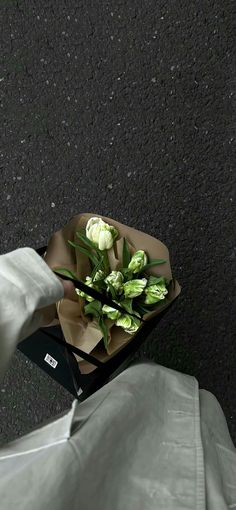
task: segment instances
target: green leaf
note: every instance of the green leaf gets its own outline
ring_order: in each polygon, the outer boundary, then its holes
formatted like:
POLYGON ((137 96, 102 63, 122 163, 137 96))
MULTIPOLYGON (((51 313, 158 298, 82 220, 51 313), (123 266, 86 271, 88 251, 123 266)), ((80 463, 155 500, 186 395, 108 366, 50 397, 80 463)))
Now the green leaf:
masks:
POLYGON ((69 244, 75 248, 79 250, 80 250, 80 252, 86 255, 92 262, 94 266, 98 264, 98 260, 95 255, 90 252, 87 248, 81 246, 81 245, 71 242, 73 241, 68 240, 68 244, 69 244))
POLYGON ((131 271, 127 268, 122 268, 118 270, 122 273, 125 278, 125 280, 129 281, 133 279, 133 275, 132 271, 131 271))
POLYGON ((161 259, 154 259, 152 260, 142 268, 141 273, 143 273, 143 272, 151 267, 158 265, 160 265, 166 263, 166 261, 161 259))
POLYGON ((97 253, 96 254, 96 255, 98 259, 102 259, 103 255, 103 253, 97 246, 97 245, 87 238, 86 233, 87 232, 83 229, 80 230, 76 232, 76 236, 88 247, 97 253))
POLYGON ((67 276, 74 279, 77 279, 77 276, 71 271, 65 268, 56 268, 52 271, 55 273, 60 273, 62 275, 67 276))
POLYGON ((108 329, 102 317, 100 317, 98 323, 103 335, 103 339, 105 348, 107 349, 108 347, 108 329))
POLYGON ((96 266, 94 268, 91 275, 92 280, 95 276, 96 273, 100 268, 101 270, 101 266, 103 265, 103 259, 101 258, 98 262, 96 266))
POLYGON ((164 284, 166 283, 166 279, 163 277, 156 277, 151 275, 148 279, 147 287, 149 287, 153 285, 158 285, 156 284, 164 283, 164 284))
POLYGON ((145 307, 141 304, 140 303, 136 303, 135 306, 135 311, 139 312, 142 315, 140 316, 144 315, 144 314, 149 312, 152 311, 152 310, 145 307))
POLYGON ((77 232, 82 234, 85 235, 86 235, 86 228, 81 227, 77 229, 77 232))
POLYGON ((95 287, 99 289, 99 291, 104 290, 108 289, 107 288, 105 283, 103 279, 99 279, 101 280, 95 280, 97 281, 93 283, 95 283, 95 287))
POLYGON ((148 263, 157 264, 157 265, 160 264, 166 263, 166 260, 162 259, 150 259, 148 263))
POLYGON ((75 235, 76 235, 76 237, 80 239, 85 245, 92 249, 96 249, 96 245, 91 241, 88 239, 84 233, 77 231, 75 235))
POLYGON ((75 248, 79 248, 79 245, 69 240, 68 241, 67 240, 68 244, 75 248))
POLYGON ((110 282, 107 282, 107 285, 109 289, 112 296, 112 300, 113 298, 115 301, 116 297, 116 293, 114 288, 110 282))
POLYGON ((84 313, 85 315, 90 314, 94 316, 99 319, 102 313, 102 305, 99 300, 95 300, 85 305, 84 309, 84 313))
POLYGON ((133 313, 132 300, 133 299, 124 299, 124 300, 120 302, 120 306, 126 310, 127 312, 132 314, 133 313))
POLYGON ((78 246, 79 251, 84 254, 90 259, 94 266, 96 266, 98 264, 98 260, 95 255, 91 254, 93 253, 90 253, 88 249, 81 246, 78 246))
POLYGON ((123 267, 126 268, 127 268, 131 259, 131 256, 128 245, 126 238, 124 238, 123 245, 123 267))

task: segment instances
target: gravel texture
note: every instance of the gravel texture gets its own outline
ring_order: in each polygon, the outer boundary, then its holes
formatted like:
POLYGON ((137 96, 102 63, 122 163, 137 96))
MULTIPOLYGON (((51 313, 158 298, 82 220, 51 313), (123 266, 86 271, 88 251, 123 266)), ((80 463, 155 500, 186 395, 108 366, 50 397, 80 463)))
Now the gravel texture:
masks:
MULTIPOLYGON (((217 396, 225 412, 232 436, 236 442, 236 415, 235 398, 236 378, 235 267, 236 263, 235 190, 235 26, 235 1, 207 0, 200 2, 181 0, 108 1, 76 0, 53 2, 1 0, 1 154, 0 253, 24 246, 38 247, 46 244, 51 234, 79 212, 95 212, 110 216, 159 238, 169 246, 174 271, 184 289, 179 300, 142 348, 142 353, 161 364, 196 376, 200 385, 217 396)), ((68 408, 72 400, 69 394, 28 361, 23 355, 16 353, 1 388, 0 420, 2 442, 21 435, 68 408)))

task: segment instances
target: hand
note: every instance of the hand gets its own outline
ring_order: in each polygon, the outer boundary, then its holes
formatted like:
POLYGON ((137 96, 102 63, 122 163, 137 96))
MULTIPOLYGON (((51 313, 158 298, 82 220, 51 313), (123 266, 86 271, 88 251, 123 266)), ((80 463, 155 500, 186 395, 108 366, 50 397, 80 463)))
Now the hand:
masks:
MULTIPOLYGON (((43 322, 42 327, 51 326, 49 325, 54 325, 54 319, 56 324, 58 321, 56 318, 56 306, 57 305, 53 304, 40 310, 40 311, 43 316, 43 322)), ((73 282, 72 282, 68 280, 64 280, 59 277, 58 278, 61 282, 63 284, 64 290, 64 298, 69 299, 73 299, 75 296, 75 288, 73 282)))
POLYGON ((58 277, 62 284, 63 284, 64 290, 64 298, 68 299, 72 299, 75 295, 75 288, 73 282, 72 282, 68 280, 64 280, 59 277, 58 277))

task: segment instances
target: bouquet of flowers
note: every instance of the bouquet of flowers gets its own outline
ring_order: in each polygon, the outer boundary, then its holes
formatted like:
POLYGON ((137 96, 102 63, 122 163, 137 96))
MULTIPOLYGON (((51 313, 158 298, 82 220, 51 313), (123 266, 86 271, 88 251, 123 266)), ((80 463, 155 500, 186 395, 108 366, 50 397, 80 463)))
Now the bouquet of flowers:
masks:
MULTIPOLYGON (((96 291, 110 299, 110 306, 101 302, 88 292, 76 289, 74 299, 63 299, 56 304, 57 315, 66 340, 87 353, 91 354, 101 361, 105 361, 115 354, 134 337, 138 330, 143 326, 143 322, 152 318, 170 304, 180 292, 179 284, 172 276, 167 248, 158 240, 144 233, 122 224, 112 219, 87 213, 73 217, 71 221, 60 231, 56 232, 50 239, 45 257, 45 261, 55 272, 81 281, 86 284, 89 289, 96 291)), ((87 370, 85 362, 77 356, 81 368, 87 370)))
MULTIPOLYGON (((139 328, 141 324, 140 317, 154 309, 156 304, 164 301, 168 293, 169 280, 162 276, 157 277, 146 273, 151 267, 167 263, 161 259, 154 259, 150 260, 144 250, 138 250, 132 256, 126 238, 123 239, 123 250, 121 266, 115 271, 111 271, 107 250, 113 250, 114 241, 119 235, 115 228, 97 217, 93 217, 87 222, 86 229, 76 230, 77 243, 68 240, 69 244, 76 250, 86 255, 90 262, 90 274, 86 276, 84 283, 90 287, 107 295, 129 313, 123 314, 117 309, 102 303, 79 289, 75 289, 76 293, 84 300, 84 314, 92 316, 97 322, 103 336, 104 346, 107 351, 109 340, 109 330, 105 319, 110 319, 118 327, 123 328, 126 333, 133 335, 139 328)), ((76 279, 76 275, 71 271, 65 268, 57 268, 56 272, 65 275, 71 276, 76 279)))

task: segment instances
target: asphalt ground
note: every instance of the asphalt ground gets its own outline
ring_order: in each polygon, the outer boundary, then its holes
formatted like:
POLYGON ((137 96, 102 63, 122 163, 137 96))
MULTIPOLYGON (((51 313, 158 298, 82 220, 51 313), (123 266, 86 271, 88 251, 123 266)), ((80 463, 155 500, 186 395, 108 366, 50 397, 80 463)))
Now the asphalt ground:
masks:
MULTIPOLYGON (((200 2, 181 0, 108 1, 74 0, 57 2, 1 0, 1 106, 1 151, 0 254, 25 246, 38 247, 46 244, 52 233, 62 227, 72 216, 81 212, 95 212, 109 216, 149 233, 163 241, 170 249, 173 271, 183 287, 181 296, 162 322, 152 333, 139 353, 161 364, 195 376, 201 387, 213 392, 219 400, 226 415, 232 437, 236 442, 236 348, 235 293, 236 275, 235 178, 235 1, 207 0, 200 2)), ((23 356, 16 353, 1 386, 0 422, 2 443, 21 435, 70 407, 72 397, 23 356)))

